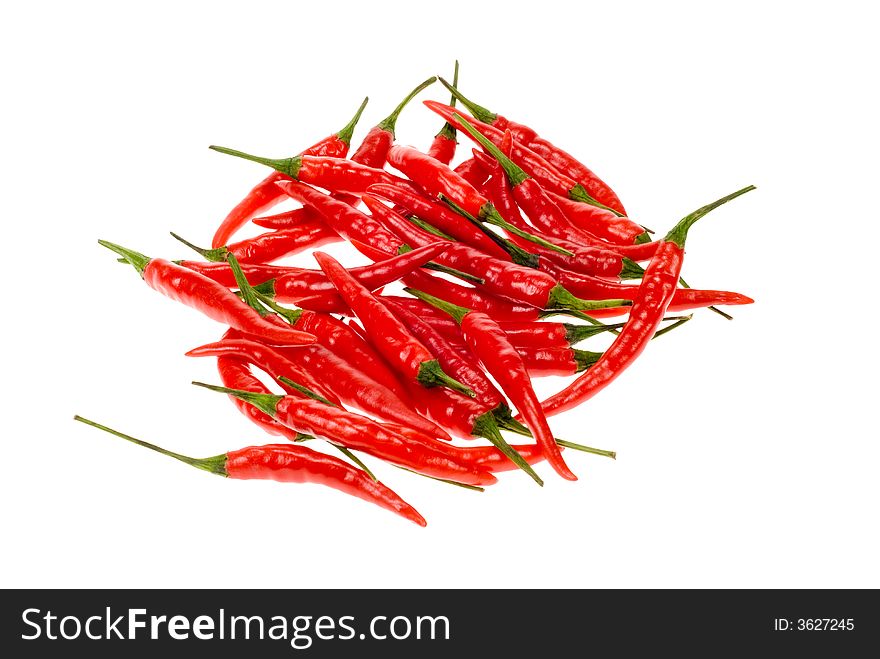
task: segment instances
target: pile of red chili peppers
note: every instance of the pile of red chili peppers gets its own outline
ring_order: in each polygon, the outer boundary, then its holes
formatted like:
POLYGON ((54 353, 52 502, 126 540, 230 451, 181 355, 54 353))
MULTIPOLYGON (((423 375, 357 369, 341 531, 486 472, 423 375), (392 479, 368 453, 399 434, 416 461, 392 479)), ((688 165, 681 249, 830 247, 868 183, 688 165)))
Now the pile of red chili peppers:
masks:
POLYGON ((218 339, 188 351, 187 356, 215 358, 220 384, 193 383, 227 395, 242 414, 278 440, 205 458, 183 456, 85 419, 78 420, 212 473, 231 478, 320 483, 377 504, 423 526, 426 520, 390 488, 377 481, 360 456, 377 457, 411 472, 478 491, 496 482, 495 473, 518 468, 543 485, 533 466, 544 459, 562 479, 577 480, 561 453, 566 448, 612 457, 616 454, 555 438, 548 422, 550 416, 578 406, 602 390, 635 361, 653 339, 691 318, 671 315, 709 306, 749 304, 753 300, 739 293, 689 288, 681 278, 685 241, 692 224, 712 210, 754 188, 746 187, 688 214, 660 239, 627 213, 618 195, 586 165, 530 128, 476 104, 457 90, 458 63, 452 84, 439 80, 452 94, 451 103, 423 102, 446 122, 424 151, 396 143, 395 126, 404 107, 438 78, 423 81, 347 155, 366 99, 346 126, 289 158, 265 158, 214 145, 211 149, 268 166, 272 171, 234 207, 216 229, 210 249, 194 247, 204 260, 169 261, 150 257, 106 241, 98 241, 135 269, 148 286, 224 325, 218 339), (373 263, 348 268, 324 251, 312 251, 317 267, 310 269, 277 264, 282 258, 344 239, 373 263), (533 390, 533 378, 549 375, 573 377, 565 388, 542 402, 533 390), (614 338, 604 350, 592 351, 573 346, 602 333, 614 338), (264 232, 233 242, 234 234, 251 221, 264 232), (383 294, 384 287, 401 280, 409 296, 383 294), (462 137, 475 147, 452 165, 462 137), (337 456, 311 448, 320 439, 341 452, 337 456), (283 201, 293 208, 269 216, 266 212, 283 201), (510 444, 502 431, 523 437, 510 444))

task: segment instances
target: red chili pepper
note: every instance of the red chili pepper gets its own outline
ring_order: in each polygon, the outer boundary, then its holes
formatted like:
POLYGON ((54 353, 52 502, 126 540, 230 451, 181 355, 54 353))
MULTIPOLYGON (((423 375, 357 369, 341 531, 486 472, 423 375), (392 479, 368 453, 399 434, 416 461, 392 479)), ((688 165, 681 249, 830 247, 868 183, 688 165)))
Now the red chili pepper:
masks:
MULTIPOLYGON (((548 274, 537 270, 494 258, 466 245, 454 242, 448 250, 438 257, 438 261, 445 265, 480 278, 485 282, 479 287, 488 292, 540 308, 569 308, 582 310, 622 305, 619 300, 588 301, 575 297, 548 274)), ((436 238, 420 229, 370 195, 364 194, 362 199, 376 218, 409 244, 422 246, 434 242, 436 238)))
MULTIPOLYGON (((511 159, 531 176, 535 178, 545 189, 581 202, 613 210, 591 197, 583 186, 575 180, 559 171, 538 154, 514 140, 512 148, 511 159)), ((453 108, 434 101, 424 101, 425 105, 443 117, 459 130, 465 130, 462 120, 464 116, 453 108)), ((497 146, 501 145, 503 138, 503 132, 491 126, 477 122, 478 133, 497 146)), ((471 117, 463 119, 469 123, 475 120, 471 117)))
POLYGON ((217 321, 275 345, 303 345, 315 342, 315 336, 295 329, 276 326, 263 318, 225 287, 198 273, 163 259, 151 259, 145 255, 99 239, 99 244, 115 252, 127 260, 150 287, 168 297, 200 311, 205 315, 217 321))
POLYGON ((576 201, 554 193, 549 193, 550 196, 570 222, 577 227, 597 237, 617 245, 631 245, 646 233, 644 228, 625 217, 621 217, 610 211, 594 206, 576 201))
POLYGON ((413 192, 404 190, 398 187, 383 185, 370 186, 366 193, 374 195, 393 203, 459 241, 502 260, 510 260, 509 255, 484 232, 445 205, 428 199, 413 192))
POLYGON ((477 361, 468 355, 464 355, 457 351, 450 341, 426 320, 395 300, 382 298, 382 300, 415 336, 420 341, 436 356, 443 370, 471 388, 476 393, 476 400, 491 410, 501 405, 506 405, 506 398, 483 372, 477 361))
POLYGON ((683 218, 662 240, 657 254, 648 267, 631 308, 629 319, 613 343, 605 352, 602 358, 572 384, 542 403, 545 414, 552 415, 571 408, 587 400, 603 389, 621 374, 644 350, 655 333, 676 292, 684 254, 684 246, 688 231, 695 222, 715 208, 751 190, 755 187, 749 186, 699 209, 683 218))
MULTIPOLYGON (((450 85, 444 79, 440 78, 441 83, 449 89, 453 96, 462 102, 479 122, 502 131, 509 130, 513 133, 514 138, 535 152, 561 171, 582 184, 589 194, 598 201, 614 209, 620 213, 625 214, 623 206, 615 192, 587 167, 567 152, 539 136, 535 130, 525 125, 512 121, 477 104, 464 97, 457 88, 457 84, 450 85)), ((644 233, 641 228, 638 233, 644 233)))
POLYGON ((452 170, 464 180, 476 188, 479 188, 487 179, 489 175, 489 171, 475 158, 471 158, 463 161, 452 170))
POLYGON ((297 329, 311 333, 317 337, 317 342, 345 360, 361 372, 369 374, 372 378, 392 391, 403 401, 409 401, 409 395, 396 376, 373 348, 341 321, 327 314, 306 311, 293 312, 293 326, 297 329))
MULTIPOLYGON (((572 272, 561 268, 552 268, 547 271, 554 273, 558 280, 562 284, 575 295, 588 298, 613 296, 629 300, 635 300, 640 286, 615 282, 585 274, 572 272)), ((684 288, 677 288, 674 293, 670 306, 675 311, 687 310, 718 305, 737 305, 750 304, 754 302, 751 298, 735 292, 684 288)))
MULTIPOLYGON (((409 427, 428 440, 439 436, 447 441, 451 439, 445 431, 411 411, 406 403, 390 390, 357 369, 321 345, 314 345, 298 350, 280 350, 270 358, 270 362, 265 369, 277 381, 282 374, 312 391, 320 394, 336 405, 347 404, 371 415, 409 427), (286 363, 294 365, 295 371, 285 373, 278 368, 286 363), (275 355, 281 359, 280 363, 276 365, 275 355)), ((266 347, 249 341, 226 340, 202 346, 188 352, 187 356, 221 356, 240 355, 262 367, 262 362, 265 358, 261 349, 266 347)), ((280 385, 293 396, 294 391, 281 380, 280 385)))
MULTIPOLYGON (((272 168, 292 179, 337 192, 345 192, 353 194, 359 194, 372 184, 383 183, 402 185, 406 188, 412 187, 409 183, 380 169, 368 167, 352 161, 339 158, 308 156, 298 156, 282 159, 272 159, 255 156, 229 148, 211 145, 209 149, 262 164, 272 168)), ((282 177, 276 184, 289 182, 287 178, 282 177)))
POLYGON ((332 229, 345 238, 370 245, 389 255, 397 254, 403 243, 400 239, 385 228, 377 219, 358 210, 346 202, 334 198, 299 182, 286 181, 278 184, 285 194, 298 201, 313 208, 332 229))
MULTIPOLYGON (((288 355, 256 341, 247 339, 234 330, 225 333, 221 341, 194 348, 185 354, 189 357, 234 357, 256 366, 277 382, 282 375, 295 381, 307 389, 318 393, 337 405, 341 404, 340 400, 330 388, 311 372, 289 358, 288 355)), ((297 391, 280 382, 280 386, 290 395, 300 395, 297 391)), ((302 349, 315 349, 314 345, 302 349)))
MULTIPOLYGON (((512 344, 518 348, 532 348, 549 350, 561 348, 568 348, 588 338, 604 332, 620 328, 623 324, 603 325, 582 325, 550 321, 503 321, 498 322, 512 344)), ((460 332, 458 324, 447 316, 443 317, 420 313, 418 317, 428 324, 447 339, 460 340, 460 332)), ((410 313, 414 312, 400 302, 406 298, 394 298, 392 303, 405 309, 410 313)))
POLYGON ((198 386, 223 393, 234 395, 255 406, 287 427, 319 437, 354 450, 359 450, 384 460, 427 475, 473 485, 489 485, 497 481, 490 473, 460 462, 440 441, 430 445, 401 436, 366 417, 315 400, 273 395, 258 394, 194 382, 198 386))
MULTIPOLYGON (((217 368, 223 385, 229 388, 246 390, 256 393, 271 393, 260 380, 251 373, 249 365, 245 362, 235 358, 227 357, 220 357, 217 361, 217 368)), ((283 436, 291 441, 301 441, 309 436, 294 431, 280 424, 259 410, 234 397, 229 397, 242 414, 258 426, 270 434, 283 436)))
MULTIPOLYGON (((322 220, 319 214, 309 207, 302 207, 293 210, 287 211, 273 215, 255 218, 251 222, 257 226, 274 230, 291 228, 307 222, 321 222, 322 220)), ((279 195, 283 197, 283 192, 276 185, 279 195)))
MULTIPOLYGON (((241 269, 249 283, 254 286, 260 285, 278 302, 294 302, 309 297, 327 297, 326 307, 334 310, 343 304, 334 287, 321 270, 281 266, 250 265, 244 264, 241 269)), ((365 266, 353 268, 349 271, 363 286, 372 291, 397 280, 428 262, 447 249, 448 243, 436 242, 429 245, 365 266)), ((227 287, 237 287, 234 275, 229 265, 191 261, 183 261, 179 264, 200 273, 227 287)))
POLYGON ((321 221, 301 222, 289 228, 267 232, 225 247, 209 249, 201 248, 185 240, 172 232, 172 236, 197 252, 210 262, 224 262, 231 252, 241 263, 267 264, 288 256, 294 255, 306 250, 342 240, 338 234, 321 221))
POLYGON ((404 376, 418 382, 426 387, 444 386, 473 398, 474 392, 445 374, 436 359, 430 353, 382 303, 352 277, 340 263, 327 254, 318 251, 313 254, 322 269, 337 288, 338 292, 361 322, 372 343, 383 357, 404 376))
POLYGON ((535 437, 549 463, 559 475, 568 480, 578 480, 566 465, 532 386, 528 371, 517 350, 511 345, 504 332, 492 318, 480 311, 474 311, 453 305, 419 291, 407 289, 409 293, 436 306, 450 315, 459 324, 466 343, 474 355, 478 357, 488 371, 514 405, 535 437))
MULTIPOLYGON (((212 240, 212 247, 216 248, 227 245, 231 236, 249 220, 256 215, 267 210, 282 200, 283 196, 274 183, 284 178, 278 173, 272 173, 251 190, 248 194, 227 216, 218 228, 212 240)), ((305 150, 299 155, 324 156, 344 158, 348 151, 353 132, 368 101, 366 97, 354 117, 342 130, 327 137, 305 150)))
MULTIPOLYGON (((74 416, 76 420, 213 474, 235 479, 257 479, 301 483, 315 483, 331 487, 389 510, 421 526, 426 526, 426 521, 417 511, 386 486, 370 478, 365 472, 334 457, 316 452, 302 445, 290 444, 274 444, 249 447, 206 458, 193 458, 169 451, 156 445, 140 440, 79 416, 74 416)), ((490 468, 496 460, 488 455, 486 460, 474 460, 474 464, 480 467, 483 462, 490 468)))
POLYGON ((396 122, 400 114, 409 102, 422 91, 435 82, 437 78, 433 76, 421 83, 406 96, 389 116, 371 129, 351 158, 355 162, 379 169, 384 166, 388 150, 394 142, 396 122))
MULTIPOLYGON (((435 136, 427 153, 432 157, 448 166, 454 157, 457 145, 456 132, 454 128, 447 121, 435 136)), ((457 85, 459 70, 459 63, 456 59, 454 67, 453 85, 457 85)), ((455 106, 455 98, 453 95, 450 102, 450 106, 455 106)))
MULTIPOLYGON (((554 348, 515 345, 511 342, 525 364, 530 376, 535 377, 558 376, 569 376, 585 371, 598 360, 602 353, 575 349, 570 347, 554 348)), ((468 348, 464 342, 456 343, 450 342, 450 348, 469 352, 468 348)), ((499 327, 504 329, 499 322, 499 327)))

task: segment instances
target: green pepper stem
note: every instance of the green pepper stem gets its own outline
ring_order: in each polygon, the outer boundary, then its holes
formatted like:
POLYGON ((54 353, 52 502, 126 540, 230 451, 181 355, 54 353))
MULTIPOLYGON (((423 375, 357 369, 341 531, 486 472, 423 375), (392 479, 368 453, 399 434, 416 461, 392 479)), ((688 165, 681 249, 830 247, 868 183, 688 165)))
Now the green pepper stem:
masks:
POLYGON ((365 97, 362 103, 356 113, 345 127, 336 134, 338 138, 347 145, 350 145, 354 130, 358 123, 364 110, 368 103, 370 97, 365 97))
POLYGON ((207 260, 213 262, 222 262, 227 260, 228 250, 225 246, 211 249, 199 247, 188 241, 174 232, 170 232, 170 235, 177 240, 193 250, 207 260))
POLYGON ((670 325, 656 332, 652 338, 652 340, 657 338, 679 327, 693 318, 693 314, 690 315, 680 318, 670 325))
POLYGON ((145 268, 152 259, 140 253, 123 247, 114 243, 99 239, 98 244, 111 250, 118 254, 127 262, 133 266, 141 277, 143 277, 145 268))
MULTIPOLYGON (((507 414, 500 416, 496 414, 496 418, 501 428, 520 435, 529 437, 533 436, 530 430, 525 426, 507 414)), ((557 438, 554 438, 557 444, 564 447, 579 451, 616 459, 616 452, 614 451, 599 449, 557 438)))
POLYGON ((573 357, 577 367, 576 372, 579 373, 586 370, 596 363, 601 357, 603 353, 599 352, 595 352, 576 349, 573 349, 573 357))
POLYGON ((568 195, 570 199, 609 211, 619 217, 624 217, 623 213, 620 212, 598 201, 590 195, 587 191, 579 182, 568 191, 568 195))
POLYGON ((746 193, 756 189, 755 185, 750 185, 702 207, 682 218, 669 232, 664 239, 667 242, 671 242, 675 244, 680 248, 684 248, 687 236, 690 229, 697 221, 713 210, 726 203, 746 193))
POLYGON ((378 479, 362 460, 346 447, 331 442, 327 442, 345 456, 358 467, 365 472, 368 477, 375 482, 378 482, 378 479))
POLYGON ((455 486, 472 491, 484 492, 485 490, 483 487, 467 484, 452 480, 432 476, 415 471, 399 465, 391 465, 404 471, 426 478, 443 483, 455 486))
POLYGON ((432 76, 421 83, 410 92, 400 103, 389 116, 377 124, 377 128, 389 132, 393 137, 395 133, 396 122, 400 114, 410 101, 422 91, 431 85, 437 80, 436 76, 432 76))
POLYGON ((302 157, 298 156, 282 159, 272 159, 256 156, 226 147, 211 145, 209 149, 222 153, 265 165, 291 177, 291 178, 296 179, 302 164, 302 157))
POLYGON ((291 325, 295 325, 302 315, 303 310, 299 309, 290 309, 277 304, 272 297, 258 290, 254 289, 256 295, 260 302, 274 312, 282 317, 291 325))
MULTIPOLYGON (((457 133, 455 127, 448 122, 446 122, 435 137, 444 137, 452 141, 456 140, 457 133)), ((456 58, 454 65, 453 86, 457 88, 459 73, 459 62, 456 58)), ((452 94, 450 102, 450 107, 455 107, 456 102, 456 98, 455 94, 452 94)))
POLYGON ((141 440, 77 415, 73 419, 138 445, 152 450, 197 468, 222 476, 227 476, 225 465, 227 458, 226 454, 204 458, 195 458, 173 452, 151 443, 141 440))
POLYGON ((559 307, 581 311, 619 307, 632 305, 632 301, 621 299, 589 300, 584 300, 573 295, 559 283, 551 289, 547 305, 548 310, 559 307))
POLYGON ((338 408, 339 406, 317 393, 285 376, 279 376, 278 380, 302 394, 308 398, 315 400, 329 406, 338 408))
POLYGON ((506 221, 494 207, 490 202, 481 209, 481 215, 486 222, 502 228, 511 233, 518 236, 523 239, 541 246, 547 249, 566 256, 570 257, 574 256, 573 252, 559 246, 552 242, 520 229, 514 225, 506 221))
POLYGON ((531 177, 508 157, 496 146, 475 129, 474 126, 460 115, 456 113, 452 116, 460 122, 463 128, 469 133, 471 137, 481 145, 487 153, 497 160, 514 188, 519 185, 531 177))
POLYGON ((470 388, 451 377, 442 370, 438 360, 434 359, 420 363, 417 379, 421 384, 427 387, 438 386, 444 386, 455 392, 460 393, 471 398, 476 398, 475 392, 470 388))
POLYGON ((504 455, 512 462, 532 478, 539 486, 543 486, 544 482, 519 452, 504 439, 500 432, 492 412, 487 412, 476 418, 474 423, 472 434, 486 438, 504 455))
POLYGON ((565 339, 568 344, 572 346, 586 339, 601 333, 619 329, 623 327, 625 323, 589 325, 581 325, 566 323, 562 323, 566 330, 565 339))
POLYGON ((428 303, 442 311, 448 314, 460 325, 465 317, 471 310, 440 299, 434 296, 413 288, 405 287, 404 291, 428 303))
POLYGON ((227 394, 233 396, 250 404, 274 418, 277 413, 277 405, 284 397, 279 395, 260 393, 234 389, 193 381, 191 384, 214 391, 227 394))
POLYGON ((489 230, 483 223, 447 196, 441 193, 438 198, 452 210, 466 219, 474 226, 501 248, 509 255, 514 263, 527 267, 538 268, 538 256, 527 251, 521 248, 517 245, 489 230))
POLYGON ((618 277, 623 280, 630 279, 641 279, 644 275, 645 269, 634 261, 626 257, 622 257, 621 261, 622 263, 622 267, 618 277))
POLYGON ((462 103, 476 119, 487 124, 493 124, 497 119, 498 115, 472 101, 463 95, 457 88, 457 76, 451 85, 443 78, 439 77, 440 82, 449 90, 453 97, 453 107, 455 99, 462 103))

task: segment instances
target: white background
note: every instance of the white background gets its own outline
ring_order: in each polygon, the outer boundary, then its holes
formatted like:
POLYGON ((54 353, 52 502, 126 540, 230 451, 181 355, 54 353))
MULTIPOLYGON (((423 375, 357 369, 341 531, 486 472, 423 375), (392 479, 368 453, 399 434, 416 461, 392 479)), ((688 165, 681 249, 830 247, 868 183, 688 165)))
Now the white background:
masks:
MULTIPOLYGON (((2 116, 3 429, 0 585, 12 586, 498 587, 878 587, 877 309, 875 259, 878 166, 877 43, 870 3, 737 3, 724 10, 707 3, 481 3, 450 0, 443 3, 152 3, 137 9, 125 3, 34 3, 5 5, 0 18, 0 58, 4 62, 2 116), (423 530, 372 506, 320 487, 227 481, 185 467, 71 421, 76 412, 192 455, 210 455, 266 440, 218 394, 194 389, 189 380, 217 381, 212 361, 184 358, 184 351, 218 337, 217 325, 151 291, 95 241, 104 237, 155 256, 184 257, 169 229, 205 245, 225 212, 265 173, 260 167, 207 151, 213 142, 272 156, 288 156, 343 125, 366 93, 371 99, 354 143, 416 83, 433 73, 448 75, 454 58, 461 59, 461 88, 477 101, 530 124, 586 161, 617 189, 632 215, 660 232, 690 210, 749 183, 758 190, 708 216, 692 231, 684 273, 696 286, 737 289, 758 300, 729 323, 707 312, 654 345, 615 385, 585 406, 550 421, 558 436, 618 450, 618 461, 568 454, 580 482, 564 483, 543 465, 544 490, 514 472, 484 495, 446 487, 371 461, 378 474, 429 518, 423 530)), ((424 148, 442 123, 417 102, 400 119, 398 139, 424 148)), ((337 245, 329 250, 353 265, 362 261, 337 245)), ((538 390, 545 395, 563 383, 543 381, 538 390)), ((422 98, 447 99, 438 85, 422 98)))

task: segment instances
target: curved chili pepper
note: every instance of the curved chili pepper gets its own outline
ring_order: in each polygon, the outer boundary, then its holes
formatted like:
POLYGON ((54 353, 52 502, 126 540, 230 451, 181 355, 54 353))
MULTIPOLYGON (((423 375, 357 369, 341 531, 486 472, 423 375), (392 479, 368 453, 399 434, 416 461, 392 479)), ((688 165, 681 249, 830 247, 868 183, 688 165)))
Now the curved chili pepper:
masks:
MULTIPOLYGON (((538 154, 514 140, 512 148, 511 159, 539 182, 544 189, 578 201, 617 212, 591 197, 582 185, 570 177, 562 173, 538 154)), ((465 130, 463 121, 469 124, 474 118, 466 119, 453 108, 434 101, 423 101, 425 105, 444 118, 459 130, 465 130)), ((482 123, 476 132, 497 146, 501 145, 504 132, 482 123)))
POLYGON ((444 386, 473 398, 474 392, 447 375, 430 352, 409 333, 406 328, 388 309, 341 266, 337 261, 327 254, 317 251, 313 255, 330 280, 334 283, 340 295, 359 319, 373 344, 384 358, 405 376, 426 387, 444 386))
MULTIPOLYGON (((228 357, 219 357, 217 361, 217 370, 223 385, 229 388, 246 390, 256 393, 271 393, 260 380, 253 375, 248 364, 236 358, 228 357)), ((283 426, 256 408, 234 397, 229 397, 242 414, 258 426, 270 434, 282 436, 291 441, 298 442, 308 437, 283 426)))
MULTIPOLYGON (((430 156, 447 165, 451 162, 455 154, 457 143, 455 128, 446 122, 441 129, 434 137, 432 143, 427 152, 430 156)), ((457 85, 459 70, 459 61, 455 60, 454 68, 453 85, 457 85)), ((456 102, 454 94, 449 104, 454 107, 456 102)))
MULTIPOLYGON (((169 451, 156 445, 135 438, 76 415, 74 419, 207 472, 234 479, 257 479, 301 483, 316 483, 330 487, 377 505, 421 526, 426 526, 426 521, 417 511, 386 486, 370 478, 365 472, 334 457, 314 451, 304 446, 295 444, 274 444, 249 447, 206 458, 194 458, 169 451)), ((489 456, 482 460, 474 460, 475 466, 484 463, 491 467, 495 459, 489 456)))
MULTIPOLYGON (((250 265, 242 264, 242 270, 249 283, 254 286, 261 285, 270 291, 275 300, 281 302, 295 302, 304 298, 321 296, 328 298, 327 307, 335 310, 343 303, 332 284, 321 270, 281 266, 250 265)), ((364 287, 372 291, 397 280, 433 259, 448 248, 448 243, 436 242, 429 245, 365 266, 353 268, 349 271, 364 287)), ((200 273, 227 287, 237 287, 232 270, 228 265, 193 261, 183 261, 179 264, 200 273)))
POLYGON ((434 477, 452 480, 471 485, 489 485, 497 480, 489 473, 458 461, 441 441, 431 445, 423 442, 412 440, 392 432, 368 418, 312 399, 286 396, 259 394, 194 382, 198 386, 219 392, 234 395, 255 406, 284 425, 300 432, 305 432, 351 449, 358 450, 393 463, 434 477))
MULTIPOLYGON (((620 300, 589 301, 575 297, 548 274, 537 270, 494 258, 466 245, 453 242, 449 249, 437 258, 442 264, 481 278, 484 283, 479 287, 488 292, 540 308, 569 308, 581 310, 621 306, 620 300)), ((434 237, 420 229, 369 194, 363 194, 362 199, 374 216, 409 244, 421 246, 435 242, 434 237)))
POLYGON ((493 319, 483 312, 474 311, 453 305, 434 297, 412 289, 406 289, 409 293, 432 304, 450 315, 460 325, 464 339, 473 354, 477 356, 525 420, 526 425, 531 429, 548 462, 558 474, 567 480, 578 480, 572 471, 567 467, 532 386, 528 371, 520 355, 507 339, 503 331, 493 319))
MULTIPOLYGON (((246 197, 233 208, 218 228, 212 240, 212 247, 217 248, 227 245, 231 236, 249 220, 256 215, 267 210, 282 200, 283 196, 274 184, 283 178, 280 173, 272 173, 250 191, 246 197)), ((342 130, 327 137, 305 150, 301 155, 324 156, 343 158, 347 154, 353 132, 368 101, 366 97, 351 121, 342 130)))
POLYGON ((152 259, 144 255, 100 239, 98 243, 117 253, 132 265, 148 286, 168 297, 195 309, 212 319, 239 330, 248 335, 258 337, 274 345, 303 345, 315 342, 315 336, 291 328, 279 327, 264 319, 225 287, 198 273, 163 259, 152 259))
POLYGON ((509 255, 484 232, 445 205, 428 199, 421 195, 397 187, 379 184, 368 188, 367 194, 374 195, 393 203, 459 241, 502 260, 510 260, 509 255))
MULTIPOLYGON (((569 347, 561 348, 543 348, 528 346, 517 346, 511 343, 521 357, 530 377, 565 376, 575 375, 588 369, 600 358, 602 353, 582 350, 569 347)), ((452 345, 466 351, 467 345, 463 344, 452 345)))
MULTIPOLYGON (((398 398, 392 391, 352 366, 321 345, 313 345, 302 349, 278 351, 276 355, 295 367, 289 374, 279 370, 273 358, 265 369, 276 381, 283 375, 320 394, 336 405, 345 403, 377 417, 403 425, 417 431, 423 437, 429 439, 439 436, 446 440, 450 439, 447 433, 432 423, 412 412, 406 403, 398 398)), ((226 340, 202 346, 188 352, 186 356, 226 356, 243 354, 250 360, 252 354, 256 360, 262 357, 259 344, 242 346, 255 342, 226 340)), ((281 380, 281 385, 289 394, 294 392, 281 380)))
POLYGON ((649 264, 630 311, 629 319, 613 343, 596 363, 572 384, 542 403, 546 415, 552 415, 573 407, 587 400, 603 389, 621 374, 644 350, 656 331, 676 292, 684 255, 684 246, 688 231, 695 222, 717 207, 747 192, 753 190, 755 186, 748 186, 701 208, 686 216, 672 229, 660 243, 658 254, 649 264))
MULTIPOLYGON (((535 130, 525 125, 512 121, 469 100, 460 93, 455 82, 451 85, 440 77, 441 83, 449 89, 455 99, 459 99, 475 118, 485 125, 491 126, 501 131, 510 130, 517 141, 521 142, 561 171, 582 184, 589 194, 598 201, 625 215, 625 209, 614 191, 587 167, 567 152, 539 136, 535 130)), ((638 226, 638 234, 645 231, 638 226)))
MULTIPOLYGON (((245 338, 234 330, 225 333, 223 340, 195 348, 184 354, 189 357, 234 357, 245 361, 259 368, 276 380, 283 376, 290 378, 310 390, 320 394, 338 405, 342 403, 332 390, 302 365, 291 360, 288 355, 256 341, 245 338)), ((281 381, 281 385, 289 395, 299 395, 281 381)), ((312 345, 301 349, 320 349, 320 346, 312 345)), ((291 354, 296 350, 290 350, 291 354)))
POLYGON ((435 82, 437 78, 432 76, 415 87, 400 103, 391 114, 371 129, 351 158, 355 162, 376 168, 382 168, 385 163, 387 151, 391 146, 395 138, 396 122, 400 114, 409 102, 422 91, 435 82))
MULTIPOLYGON (((321 222, 322 220, 319 214, 309 207, 302 207, 296 209, 268 216, 253 218, 252 223, 259 227, 271 229, 275 230, 280 229, 286 229, 294 227, 305 222, 321 222)), ((283 191, 276 187, 279 191, 279 195, 283 197, 283 191)))
POLYGON ((616 245, 633 245, 635 241, 645 234, 644 228, 627 218, 618 216, 613 212, 594 206, 582 203, 551 192, 549 195, 570 222, 577 227, 597 237, 616 245))
POLYGON ((172 232, 172 236, 196 251, 209 261, 216 262, 226 261, 228 254, 232 254, 243 263, 267 264, 282 258, 300 253, 305 250, 342 240, 338 234, 321 221, 311 221, 298 224, 289 228, 267 232, 238 242, 228 246, 210 249, 200 248, 185 240, 172 232))
MULTIPOLYGON (((400 185, 410 189, 410 183, 391 175, 383 170, 366 166, 352 161, 339 158, 311 156, 298 156, 282 159, 272 159, 260 157, 224 147, 213 145, 208 148, 215 151, 259 163, 272 168, 292 179, 330 190, 334 192, 361 193, 370 185, 377 183, 386 183, 400 185)), ((289 182, 287 178, 283 177, 274 184, 289 182)))

